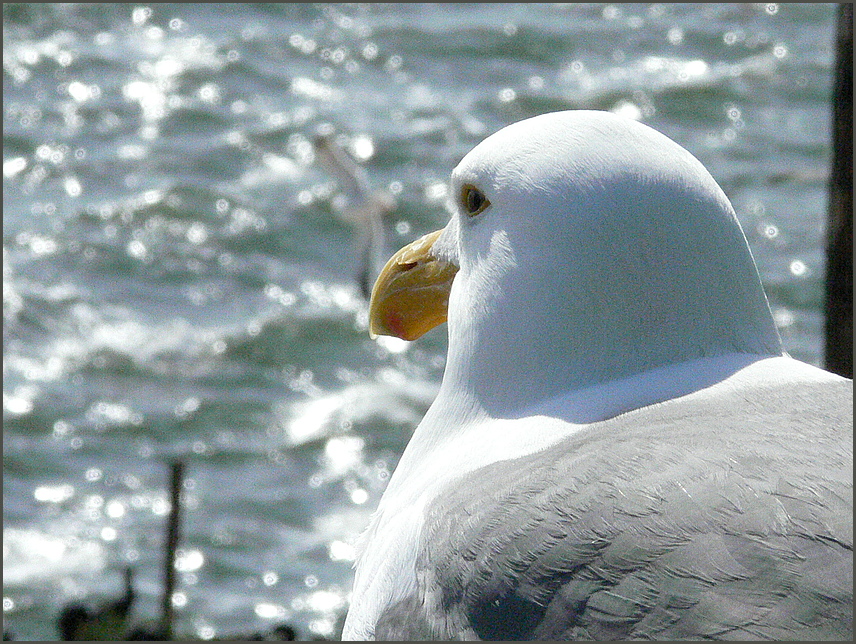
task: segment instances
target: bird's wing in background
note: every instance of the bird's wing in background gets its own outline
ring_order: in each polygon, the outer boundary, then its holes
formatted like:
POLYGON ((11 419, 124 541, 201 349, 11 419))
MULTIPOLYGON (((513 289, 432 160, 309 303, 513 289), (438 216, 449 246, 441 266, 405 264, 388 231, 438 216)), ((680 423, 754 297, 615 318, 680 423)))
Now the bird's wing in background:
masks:
POLYGON ((317 161, 336 182, 339 189, 346 199, 342 207, 334 209, 339 218, 357 229, 355 245, 358 264, 356 276, 363 297, 369 298, 375 276, 382 263, 384 241, 383 218, 395 208, 395 200, 391 194, 384 190, 371 190, 365 171, 331 135, 318 135, 313 142, 317 161))

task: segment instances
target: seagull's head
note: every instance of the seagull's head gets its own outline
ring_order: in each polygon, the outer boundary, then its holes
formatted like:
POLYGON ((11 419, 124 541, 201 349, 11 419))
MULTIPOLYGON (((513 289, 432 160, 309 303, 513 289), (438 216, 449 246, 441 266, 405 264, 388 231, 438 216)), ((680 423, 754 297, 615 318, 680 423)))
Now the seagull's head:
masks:
POLYGON ((480 396, 505 406, 531 403, 535 397, 592 385, 667 364, 730 353, 781 355, 781 346, 748 244, 730 203, 714 179, 688 151, 648 126, 607 112, 563 110, 513 123, 485 139, 463 158, 451 175, 452 216, 447 226, 408 245, 391 258, 375 283, 370 310, 370 332, 413 340, 448 319, 449 347, 446 375, 480 396))

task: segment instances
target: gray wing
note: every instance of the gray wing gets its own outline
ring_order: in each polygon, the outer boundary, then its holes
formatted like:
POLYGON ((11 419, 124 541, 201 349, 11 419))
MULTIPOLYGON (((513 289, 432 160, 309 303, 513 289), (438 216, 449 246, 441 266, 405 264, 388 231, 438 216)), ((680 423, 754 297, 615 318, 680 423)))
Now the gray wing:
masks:
POLYGON ((483 639, 490 640, 623 639, 852 639, 852 382, 784 389, 760 388, 715 401, 655 405, 605 421, 548 451, 491 465, 467 476, 438 497, 431 507, 417 566, 419 593, 386 610, 376 626, 377 639, 483 639))

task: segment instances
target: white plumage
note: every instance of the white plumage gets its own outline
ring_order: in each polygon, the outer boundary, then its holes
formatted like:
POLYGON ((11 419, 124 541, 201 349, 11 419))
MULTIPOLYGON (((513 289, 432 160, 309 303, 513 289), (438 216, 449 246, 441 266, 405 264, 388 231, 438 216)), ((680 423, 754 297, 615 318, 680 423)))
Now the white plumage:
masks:
POLYGON ((852 382, 784 356, 749 248, 729 201, 709 173, 686 150, 645 125, 604 112, 572 111, 541 115, 503 128, 473 149, 451 174, 454 214, 445 229, 404 249, 390 260, 374 288, 371 315, 372 331, 413 339, 448 316, 449 353, 441 390, 406 448, 365 536, 344 635, 346 639, 792 638, 846 638, 852 635, 852 382))

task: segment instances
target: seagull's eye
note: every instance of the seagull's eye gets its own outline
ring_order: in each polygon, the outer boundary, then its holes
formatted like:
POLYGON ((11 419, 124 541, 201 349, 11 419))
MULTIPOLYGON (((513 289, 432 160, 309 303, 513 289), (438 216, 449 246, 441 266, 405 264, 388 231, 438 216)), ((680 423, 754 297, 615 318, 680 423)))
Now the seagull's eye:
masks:
POLYGON ((464 184, 461 190, 461 202, 465 212, 471 217, 474 217, 482 212, 490 205, 490 201, 486 197, 480 190, 470 184, 464 184))

